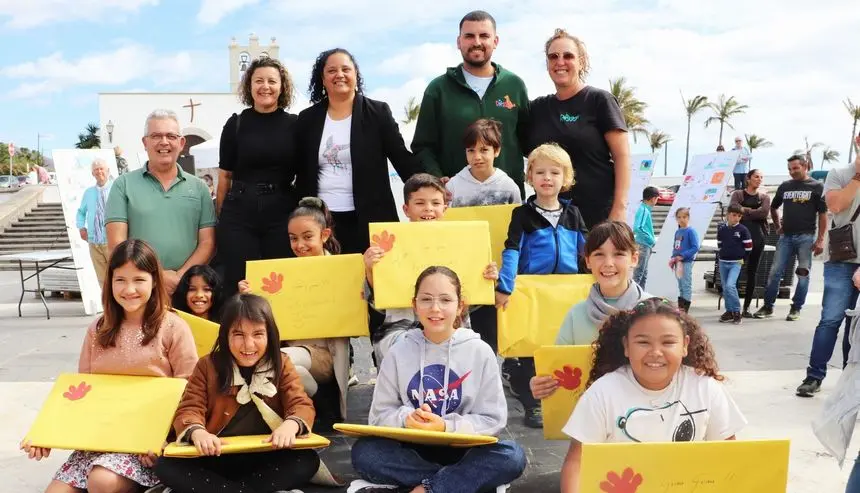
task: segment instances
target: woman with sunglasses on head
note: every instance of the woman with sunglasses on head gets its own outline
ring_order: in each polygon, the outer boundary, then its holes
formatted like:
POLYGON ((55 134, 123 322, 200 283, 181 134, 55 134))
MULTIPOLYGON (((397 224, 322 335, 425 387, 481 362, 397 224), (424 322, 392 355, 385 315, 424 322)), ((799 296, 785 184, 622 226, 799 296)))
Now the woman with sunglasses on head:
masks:
POLYGON ((630 159, 626 124, 618 103, 610 92, 584 84, 590 65, 585 45, 581 40, 562 29, 556 29, 545 45, 547 69, 556 89, 555 94, 539 97, 530 103, 529 127, 526 142, 526 153, 546 142, 558 143, 571 156, 576 172, 576 185, 562 197, 570 199, 580 210, 589 229, 607 219, 625 221, 627 200, 630 183, 630 159))

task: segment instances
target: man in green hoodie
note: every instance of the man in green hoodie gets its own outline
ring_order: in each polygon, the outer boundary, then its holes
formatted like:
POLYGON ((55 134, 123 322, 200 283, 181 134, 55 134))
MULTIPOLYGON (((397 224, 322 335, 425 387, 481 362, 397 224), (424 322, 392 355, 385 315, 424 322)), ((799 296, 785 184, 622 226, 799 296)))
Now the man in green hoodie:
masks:
POLYGON ((501 151, 494 165, 509 175, 523 192, 524 171, 523 152, 519 141, 526 127, 529 101, 524 82, 516 75, 491 62, 492 54, 498 44, 495 19, 488 13, 483 11, 472 11, 461 19, 457 45, 463 57, 463 64, 447 69, 446 73, 434 79, 425 90, 411 148, 422 162, 427 172, 447 180, 467 166, 463 137, 466 127, 480 118, 492 118, 502 123, 501 151))

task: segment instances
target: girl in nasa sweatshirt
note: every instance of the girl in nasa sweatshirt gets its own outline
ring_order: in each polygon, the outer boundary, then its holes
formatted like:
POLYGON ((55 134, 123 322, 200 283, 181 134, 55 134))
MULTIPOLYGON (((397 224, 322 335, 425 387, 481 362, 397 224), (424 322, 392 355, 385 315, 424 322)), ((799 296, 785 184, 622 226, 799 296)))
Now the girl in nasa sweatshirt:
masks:
MULTIPOLYGON (((433 266, 419 274, 412 304, 423 330, 408 331, 391 349, 380 368, 369 415, 369 425, 496 436, 507 424, 507 407, 496 357, 491 348, 472 330, 458 327, 465 305, 458 276, 447 267, 433 266)), ((352 464, 363 480, 355 481, 350 491, 378 491, 374 488, 411 488, 412 492, 461 492, 466 493, 488 491, 511 482, 522 474, 526 464, 523 449, 513 441, 502 440, 494 444, 470 448, 416 445, 383 438, 360 438, 352 447, 352 464)))

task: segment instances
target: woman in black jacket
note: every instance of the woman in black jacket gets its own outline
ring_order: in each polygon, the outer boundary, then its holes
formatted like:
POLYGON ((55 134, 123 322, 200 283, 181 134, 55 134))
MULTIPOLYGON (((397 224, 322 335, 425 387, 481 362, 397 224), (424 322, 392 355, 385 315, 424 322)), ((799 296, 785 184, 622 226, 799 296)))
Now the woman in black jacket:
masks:
POLYGON ((388 104, 363 96, 363 82, 356 62, 348 51, 337 48, 320 53, 313 67, 309 89, 312 106, 299 113, 297 126, 302 170, 297 180, 297 188, 306 196, 317 196, 324 201, 332 212, 335 225, 335 236, 341 244, 343 253, 363 253, 369 247, 368 224, 372 222, 399 221, 392 192, 387 162, 389 158, 403 182, 420 170, 420 163, 407 149, 388 104))

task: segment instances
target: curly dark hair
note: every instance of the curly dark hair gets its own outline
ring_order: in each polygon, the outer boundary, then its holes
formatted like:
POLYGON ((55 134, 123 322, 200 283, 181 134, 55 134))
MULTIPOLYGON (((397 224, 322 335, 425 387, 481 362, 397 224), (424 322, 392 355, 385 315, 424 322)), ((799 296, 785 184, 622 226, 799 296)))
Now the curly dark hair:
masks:
POLYGON ((281 81, 281 86, 277 104, 279 109, 288 109, 294 101, 295 97, 295 87, 288 71, 279 60, 265 56, 261 56, 253 60, 247 70, 245 71, 239 86, 239 99, 245 106, 252 107, 254 106, 251 88, 251 81, 254 73, 257 69, 268 67, 274 68, 278 71, 281 81))
POLYGON ((684 332, 689 337, 688 354, 682 359, 682 364, 694 368, 697 374, 711 377, 719 381, 725 379, 719 372, 714 350, 707 336, 696 320, 663 298, 653 297, 638 303, 633 309, 620 312, 611 316, 600 329, 598 339, 593 343, 594 353, 593 364, 587 386, 591 386, 600 377, 616 370, 629 363, 629 359, 624 354, 623 340, 627 335, 630 328, 636 321, 647 316, 658 315, 678 321, 684 332))
POLYGON ((209 320, 217 323, 220 319, 220 313, 223 302, 223 282, 220 277, 214 269, 207 265, 195 265, 188 269, 180 280, 172 297, 172 304, 175 309, 183 311, 190 314, 193 314, 187 302, 187 295, 189 291, 192 278, 199 275, 205 283, 209 285, 212 295, 212 305, 209 311, 209 320))
POLYGON ((355 68, 356 80, 356 94, 364 94, 364 82, 360 71, 359 66, 354 57, 348 50, 341 48, 333 48, 320 53, 314 63, 311 74, 308 89, 311 104, 315 104, 327 97, 323 82, 323 72, 327 61, 330 56, 334 54, 339 53, 346 55, 350 60, 355 68))

